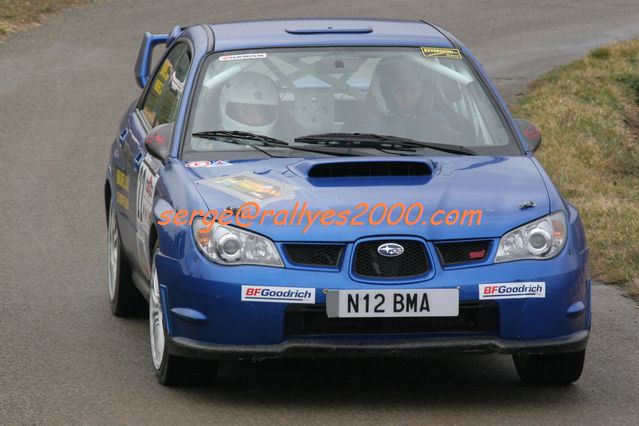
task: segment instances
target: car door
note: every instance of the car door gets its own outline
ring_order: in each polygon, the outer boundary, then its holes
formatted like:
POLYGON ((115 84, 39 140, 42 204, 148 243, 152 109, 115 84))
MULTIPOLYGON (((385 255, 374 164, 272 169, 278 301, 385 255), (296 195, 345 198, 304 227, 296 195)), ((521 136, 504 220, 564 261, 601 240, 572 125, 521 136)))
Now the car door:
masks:
POLYGON ((144 91, 141 101, 136 109, 130 116, 128 132, 123 149, 130 178, 129 204, 130 212, 128 219, 131 230, 127 253, 130 259, 137 259, 134 266, 148 278, 150 273, 149 234, 152 216, 153 197, 161 164, 147 153, 144 143, 145 138, 151 129, 162 124, 171 123, 175 121, 182 95, 186 78, 191 64, 191 54, 187 43, 178 43, 167 52, 144 91))

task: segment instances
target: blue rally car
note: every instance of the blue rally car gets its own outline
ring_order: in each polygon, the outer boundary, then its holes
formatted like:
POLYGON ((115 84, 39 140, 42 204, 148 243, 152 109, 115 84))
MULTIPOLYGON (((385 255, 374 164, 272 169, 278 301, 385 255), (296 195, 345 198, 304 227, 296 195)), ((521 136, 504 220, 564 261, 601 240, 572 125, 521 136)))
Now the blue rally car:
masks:
POLYGON ((580 378, 591 323, 588 249, 579 212, 563 199, 533 154, 542 140, 538 129, 530 122, 512 117, 495 87, 471 53, 450 33, 426 22, 316 19, 259 21, 175 27, 169 35, 145 34, 134 71, 142 93, 128 109, 112 147, 104 190, 108 227, 108 288, 113 314, 124 317, 148 308, 152 361, 161 384, 185 383, 215 371, 220 359, 345 356, 415 356, 442 351, 512 353, 517 372, 525 383, 566 384, 580 378), (167 45, 151 72, 151 53, 157 44, 167 45))

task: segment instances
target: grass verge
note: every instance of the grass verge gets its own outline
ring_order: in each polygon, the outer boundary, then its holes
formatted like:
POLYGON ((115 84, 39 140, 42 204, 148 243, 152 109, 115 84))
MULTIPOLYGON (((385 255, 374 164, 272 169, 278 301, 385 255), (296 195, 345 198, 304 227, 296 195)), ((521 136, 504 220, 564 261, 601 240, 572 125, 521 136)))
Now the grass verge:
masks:
POLYGON ((632 296, 639 297, 639 39, 602 46, 593 50, 586 57, 552 71, 532 83, 528 92, 512 110, 516 116, 528 118, 541 128, 544 139, 536 154, 564 196, 577 206, 583 218, 591 251, 590 257, 593 276, 603 282, 624 284, 632 296))
POLYGON ((42 22, 46 14, 52 13, 58 11, 64 6, 83 3, 87 0, 0 0, 0 37, 19 30, 30 25, 38 24, 42 22))

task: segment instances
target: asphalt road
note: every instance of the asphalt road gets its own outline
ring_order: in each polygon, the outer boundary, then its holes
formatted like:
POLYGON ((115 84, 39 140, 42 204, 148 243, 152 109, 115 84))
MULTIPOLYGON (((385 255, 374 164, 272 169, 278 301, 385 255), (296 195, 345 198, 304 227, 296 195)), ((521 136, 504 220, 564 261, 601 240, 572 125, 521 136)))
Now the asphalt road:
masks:
POLYGON ((106 280, 106 231, 101 192, 109 148, 125 108, 139 92, 133 81, 133 66, 143 31, 166 32, 175 24, 270 17, 321 16, 368 16, 430 19, 457 34, 478 56, 510 101, 516 98, 530 78, 580 56, 596 44, 639 35, 639 3, 635 0, 593 0, 552 2, 460 1, 307 1, 108 0, 72 9, 49 19, 47 24, 13 36, 0 45, 0 369, 0 424, 45 423, 382 423, 546 423, 639 424, 639 308, 616 288, 596 285, 593 298, 594 324, 584 374, 577 384, 562 388, 531 388, 520 385, 510 358, 503 356, 472 356, 436 357, 420 360, 223 362, 218 385, 180 389, 161 387, 153 377, 146 319, 124 320, 110 316, 106 280))

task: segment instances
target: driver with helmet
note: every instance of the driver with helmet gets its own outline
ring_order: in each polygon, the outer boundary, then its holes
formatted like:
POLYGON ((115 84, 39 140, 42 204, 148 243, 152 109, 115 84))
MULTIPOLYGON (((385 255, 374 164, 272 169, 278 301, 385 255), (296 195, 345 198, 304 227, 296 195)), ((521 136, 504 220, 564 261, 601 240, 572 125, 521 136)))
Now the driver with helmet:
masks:
POLYGON ((401 58, 387 58, 379 62, 373 74, 368 97, 366 101, 368 109, 363 117, 358 121, 345 127, 345 131, 383 134, 442 143, 449 143, 457 140, 456 134, 449 129, 446 122, 441 118, 441 114, 431 111, 433 103, 433 92, 427 89, 427 81, 428 75, 417 63, 401 58))
POLYGON ((271 136, 278 119, 278 112, 280 99, 276 86, 270 78, 260 73, 248 71, 231 78, 224 85, 220 94, 220 107, 223 129, 231 131, 244 131, 271 136))
POLYGON ((374 73, 367 103, 370 109, 360 121, 351 126, 353 131, 387 134, 409 137, 423 126, 426 113, 424 105, 426 98, 430 99, 430 93, 424 93, 421 74, 417 66, 409 61, 393 58, 381 60, 374 73))

